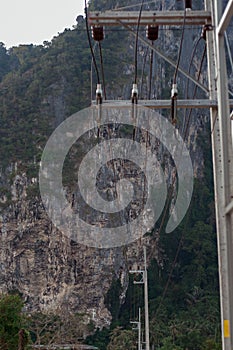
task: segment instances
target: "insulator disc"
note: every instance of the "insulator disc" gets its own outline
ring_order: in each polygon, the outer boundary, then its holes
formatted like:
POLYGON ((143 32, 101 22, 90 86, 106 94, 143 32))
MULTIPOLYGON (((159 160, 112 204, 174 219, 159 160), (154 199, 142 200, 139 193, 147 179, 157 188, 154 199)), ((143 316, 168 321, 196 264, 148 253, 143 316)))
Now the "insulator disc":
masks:
POLYGON ((96 26, 92 27, 92 36, 95 41, 102 41, 104 38, 104 30, 102 26, 98 27, 94 27, 96 26))
POLYGON ((192 0, 185 0, 185 7, 186 9, 189 8, 191 9, 192 7, 192 0))
POLYGON ((152 41, 154 41, 158 39, 158 32, 159 28, 158 26, 154 26, 148 25, 147 27, 146 34, 147 38, 152 41))

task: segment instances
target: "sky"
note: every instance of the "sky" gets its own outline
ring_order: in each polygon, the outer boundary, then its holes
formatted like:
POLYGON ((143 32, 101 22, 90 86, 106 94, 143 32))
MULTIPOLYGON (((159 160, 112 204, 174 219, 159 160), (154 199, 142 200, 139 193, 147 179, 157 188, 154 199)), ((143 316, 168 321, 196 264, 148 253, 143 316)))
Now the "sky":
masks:
POLYGON ((76 18, 79 14, 84 15, 84 0, 36 0, 1 0, 0 15, 0 42, 3 42, 7 48, 20 45, 21 44, 43 44, 43 41, 49 41, 59 33, 63 32, 65 28, 72 28, 72 26, 76 24, 76 18))

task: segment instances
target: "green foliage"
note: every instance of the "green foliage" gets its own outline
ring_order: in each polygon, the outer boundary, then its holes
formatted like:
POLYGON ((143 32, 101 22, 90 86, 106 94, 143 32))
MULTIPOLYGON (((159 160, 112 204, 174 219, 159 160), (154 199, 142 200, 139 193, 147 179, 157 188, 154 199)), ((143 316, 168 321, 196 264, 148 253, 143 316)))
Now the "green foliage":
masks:
POLYGON ((24 321, 24 317, 22 313, 23 303, 19 295, 14 294, 8 295, 4 294, 0 296, 0 346, 1 350, 16 350, 18 342, 18 334, 23 325, 24 321))
POLYGON ((171 337, 168 337, 164 339, 162 347, 160 347, 160 350, 181 350, 183 349, 179 346, 176 346, 173 341, 171 337))
MULTIPOLYGON (((166 254, 163 263, 163 267, 159 267, 155 260, 151 262, 148 270, 149 284, 150 337, 151 343, 157 348, 168 350, 192 350, 221 349, 220 317, 217 254, 215 221, 213 208, 214 204, 212 180, 212 174, 210 168, 210 144, 206 141, 202 146, 205 157, 204 177, 195 181, 192 201, 187 214, 181 225, 171 234, 166 234, 162 229, 160 239, 160 247, 166 254)), ((130 315, 135 307, 141 306, 143 314, 143 305, 133 305, 133 281, 130 280, 125 302, 120 308, 116 324, 114 319, 111 327, 123 326, 125 332, 129 326, 130 315)), ((112 296, 113 301, 116 296, 114 287, 110 289, 108 297, 112 296)), ((120 328, 116 328, 115 334, 116 340, 120 328)))
POLYGON ((135 350, 137 349, 136 342, 136 332, 134 332, 130 330, 123 330, 119 327, 117 327, 111 332, 110 341, 107 347, 107 350, 123 350, 128 349, 135 350))
MULTIPOLYGON (((171 234, 166 234, 162 229, 159 244, 165 255, 162 267, 155 260, 151 262, 148 273, 149 277, 149 302, 151 333, 151 343, 163 350, 175 349, 196 350, 220 349, 220 325, 216 239, 209 130, 199 134, 197 145, 204 155, 205 165, 203 179, 195 180, 193 198, 188 213, 180 226, 171 234)), ((1 127, 0 131, 1 145, 0 162, 2 168, 14 162, 22 164, 28 178, 38 177, 38 168, 34 163, 39 162, 44 145, 52 132, 65 118, 90 104, 90 83, 91 57, 86 34, 84 21, 80 20, 74 30, 66 30, 50 42, 44 42, 44 46, 24 45, 7 50, 0 42, 0 119, 1 127)), ((97 330, 87 341, 103 350, 111 350, 115 348, 119 350, 121 346, 133 349, 135 345, 131 342, 135 335, 128 330, 132 310, 144 305, 133 301, 134 290, 131 277, 124 305, 119 305, 119 296, 121 292, 120 280, 114 280, 105 301, 113 316, 113 322, 110 329, 97 330), (125 329, 114 328, 120 325, 125 329)), ((122 92, 133 76, 122 73, 125 62, 132 62, 131 38, 123 31, 110 32, 106 31, 106 37, 102 45, 104 57, 105 75, 108 91, 120 92, 117 98, 122 98, 122 92)), ((0 301, 0 336, 2 350, 13 350, 16 343, 17 333, 21 326, 21 304, 15 299, 11 301, 10 296, 3 296, 0 301), (6 305, 13 305, 1 310, 4 300, 6 305)), ((34 338, 50 339, 54 335, 52 325, 56 323, 58 328, 63 321, 50 315, 46 321, 45 315, 37 315, 33 321, 37 331, 32 331, 34 338), (47 321, 50 333, 40 332, 47 321)), ((90 0, 90 10, 104 10, 132 4, 135 0, 90 0)), ((64 168, 63 184, 67 186, 76 181, 73 162, 67 157, 64 168)), ((170 89, 167 88, 174 69, 165 63, 164 70, 164 84, 161 84, 161 97, 170 99, 170 89)), ((33 184, 26 189, 29 200, 38 196, 38 184, 33 184)), ((7 202, 0 204, 1 208, 8 204, 11 199, 9 189, 4 187, 0 191, 0 197, 6 196, 7 202)), ((126 135, 131 133, 131 127, 124 127, 121 132, 126 135)), ((97 77, 93 71, 93 88, 97 77)), ((96 49, 96 57, 98 65, 100 58, 96 49)), ((81 154, 77 152, 73 154, 77 157, 81 154)), ((142 289, 138 292, 142 298, 142 289)), ((91 332, 94 325, 90 325, 91 332)), ((169 111, 162 112, 168 115, 169 111)))
POLYGON ((207 339, 203 345, 201 349, 202 350, 221 350, 222 348, 222 346, 220 342, 216 342, 216 340, 212 339, 207 339))
POLYGON ((87 337, 85 341, 85 343, 90 344, 88 345, 93 345, 97 347, 101 350, 106 350, 108 344, 110 340, 110 329, 104 328, 102 330, 98 329, 97 330, 94 334, 87 337))

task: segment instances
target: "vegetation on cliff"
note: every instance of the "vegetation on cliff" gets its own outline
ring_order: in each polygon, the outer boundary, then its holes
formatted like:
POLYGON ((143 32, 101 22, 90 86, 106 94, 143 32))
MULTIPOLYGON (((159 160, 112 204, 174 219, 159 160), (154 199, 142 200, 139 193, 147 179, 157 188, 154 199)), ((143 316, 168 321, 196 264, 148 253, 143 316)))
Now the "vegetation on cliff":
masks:
POLYGON ((22 311, 23 307, 23 303, 21 297, 17 294, 4 294, 0 296, 0 346, 1 350, 25 350, 30 338, 29 333, 22 328, 26 323, 26 319, 25 315, 22 311))
MULTIPOLYGON (((71 114, 89 105, 91 97, 90 75, 91 57, 86 36, 84 19, 79 17, 75 28, 66 30, 51 41, 40 46, 24 45, 6 50, 4 44, 0 44, 0 120, 1 124, 0 135, 1 142, 0 165, 7 175, 0 178, 0 207, 2 214, 11 204, 11 193, 12 179, 17 172, 25 172, 29 179, 38 177, 38 166, 45 143, 55 127, 71 114), (6 169, 12 164, 17 164, 17 169, 9 174, 6 169)), ((216 238, 209 129, 206 125, 201 130, 197 141, 204 160, 204 169, 201 177, 196 179, 192 203, 182 224, 171 234, 166 234, 162 229, 160 236, 160 247, 163 251, 163 267, 159 266, 155 260, 150 261, 149 277, 150 340, 156 349, 167 350, 218 350, 221 346, 216 238)), ((115 279, 108 293, 105 297, 105 303, 111 312, 113 319, 109 329, 98 330, 86 340, 101 350, 118 350, 122 347, 135 348, 137 333, 131 330, 130 319, 137 317, 137 310, 139 306, 143 309, 143 294, 141 288, 136 292, 131 279, 124 304, 120 305, 121 282, 115 279)), ((103 44, 105 72, 110 97, 121 98, 130 95, 133 68, 128 59, 133 53, 128 34, 123 30, 114 30, 108 33, 103 44)), ((7 296, 0 300, 0 348, 6 350, 15 350, 18 339, 18 332, 21 327, 21 312, 22 304, 18 297, 7 296), (6 329, 8 322, 10 326, 6 329)), ((75 331, 69 324, 56 315, 49 315, 47 333, 43 329, 42 336, 38 325, 45 325, 44 315, 36 314, 29 325, 33 341, 45 341, 50 342, 56 333, 58 342, 58 331, 62 327, 73 332, 69 339, 74 339, 75 331), (50 330, 51 324, 57 326, 57 333, 50 330)), ((125 5, 133 2, 102 0, 91 0, 90 9, 103 10, 125 5)), ((29 201, 39 197, 37 184, 29 182, 27 191, 29 201)), ((161 98, 170 93, 164 86, 170 81, 166 71, 160 81, 161 98)), ((73 324, 80 322, 80 315, 73 315, 73 324)), ((93 72, 94 87, 97 78, 93 72)))

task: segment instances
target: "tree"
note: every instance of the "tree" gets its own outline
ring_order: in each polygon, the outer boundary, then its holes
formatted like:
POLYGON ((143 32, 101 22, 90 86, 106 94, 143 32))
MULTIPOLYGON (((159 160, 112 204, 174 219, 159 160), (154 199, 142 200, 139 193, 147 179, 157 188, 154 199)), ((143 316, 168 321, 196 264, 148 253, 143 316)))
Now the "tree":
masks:
POLYGON ((122 330, 121 327, 117 327, 111 332, 110 342, 107 347, 107 350, 123 350, 128 349, 135 350, 137 349, 136 342, 136 333, 130 330, 122 330))
POLYGON ((162 350, 180 350, 184 349, 180 347, 175 345, 171 337, 167 337, 169 338, 165 338, 163 342, 163 346, 159 349, 162 350))
POLYGON ((202 349, 200 350, 221 350, 222 348, 221 342, 216 342, 216 340, 212 339, 207 339, 203 345, 202 349))
POLYGON ((32 335, 32 339, 35 345, 50 345, 54 343, 60 344, 67 343, 74 343, 83 338, 87 331, 88 326, 85 322, 85 315, 76 313, 66 312, 61 313, 57 310, 54 312, 50 312, 44 313, 38 312, 32 313, 28 319, 28 327, 32 335))
POLYGON ((24 317, 22 311, 23 303, 19 295, 10 295, 4 294, 0 296, 0 350, 13 350, 17 349, 18 343, 18 334, 22 327, 24 321, 24 317))

